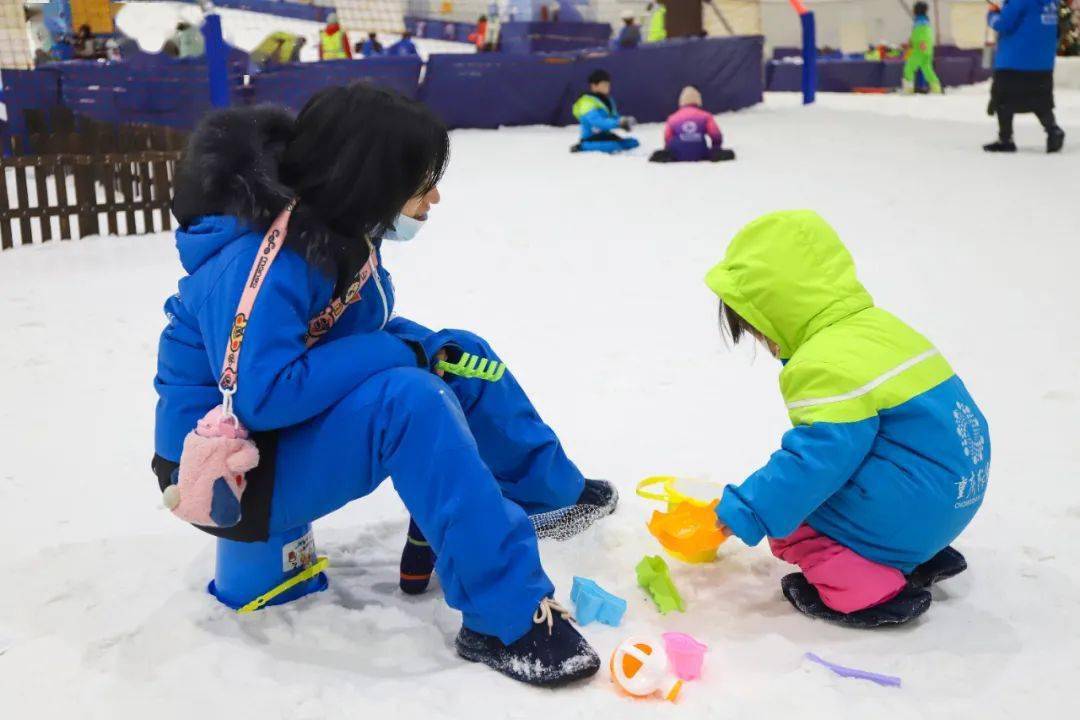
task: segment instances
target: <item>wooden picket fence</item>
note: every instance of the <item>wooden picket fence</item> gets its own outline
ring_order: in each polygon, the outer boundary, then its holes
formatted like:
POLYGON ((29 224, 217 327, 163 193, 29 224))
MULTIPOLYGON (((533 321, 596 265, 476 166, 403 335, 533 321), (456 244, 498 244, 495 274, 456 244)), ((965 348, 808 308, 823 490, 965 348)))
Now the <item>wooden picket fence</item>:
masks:
POLYGON ((27 136, 11 138, 10 154, 0 158, 0 168, 4 182, 0 196, 0 249, 60 239, 65 240, 98 234, 129 235, 157 232, 172 229, 170 206, 176 164, 186 139, 182 133, 168 128, 152 126, 113 125, 75 117, 61 107, 50 112, 26 111, 27 136))

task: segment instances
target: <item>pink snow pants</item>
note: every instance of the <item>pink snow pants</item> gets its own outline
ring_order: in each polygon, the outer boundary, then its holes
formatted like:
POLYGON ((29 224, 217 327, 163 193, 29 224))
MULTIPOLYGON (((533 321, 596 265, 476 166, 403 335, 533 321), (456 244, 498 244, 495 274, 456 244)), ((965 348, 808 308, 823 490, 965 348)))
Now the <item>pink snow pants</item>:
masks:
POLYGON ((906 579, 899 570, 869 560, 804 524, 789 536, 781 539, 769 539, 771 550, 777 558, 799 566, 809 583, 818 590, 825 605, 841 613, 850 613, 880 604, 896 596, 906 586, 906 579))

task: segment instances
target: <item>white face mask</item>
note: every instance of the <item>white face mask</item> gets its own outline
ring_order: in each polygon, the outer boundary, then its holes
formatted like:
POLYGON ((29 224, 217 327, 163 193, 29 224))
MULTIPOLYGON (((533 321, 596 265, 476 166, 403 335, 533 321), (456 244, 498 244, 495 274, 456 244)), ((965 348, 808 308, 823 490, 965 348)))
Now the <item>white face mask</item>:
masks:
POLYGON ((425 222, 400 213, 395 221, 394 226, 386 231, 383 236, 384 240, 403 242, 412 241, 423 226, 425 222))

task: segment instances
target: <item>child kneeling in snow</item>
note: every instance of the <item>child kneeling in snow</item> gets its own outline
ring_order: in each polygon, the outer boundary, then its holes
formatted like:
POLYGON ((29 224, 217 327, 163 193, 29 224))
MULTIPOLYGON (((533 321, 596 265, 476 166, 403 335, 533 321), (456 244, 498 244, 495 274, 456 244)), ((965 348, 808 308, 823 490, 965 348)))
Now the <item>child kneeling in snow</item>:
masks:
POLYGON ((965 529, 982 503, 989 476, 990 448, 987 422, 960 379, 929 341, 891 314, 877 307, 856 276, 854 262, 834 230, 814 212, 797 211, 769 214, 748 225, 732 240, 723 260, 708 273, 705 283, 721 298, 720 321, 734 342, 748 335, 762 342, 783 364, 779 385, 793 425, 770 460, 741 484, 726 486, 716 512, 723 530, 754 546, 767 535, 773 554, 803 569, 782 580, 783 593, 796 609, 808 615, 860 628, 902 623, 921 615, 930 605, 929 585, 966 569, 964 557, 948 545, 965 529))
POLYGON ((666 120, 664 132, 665 148, 654 152, 650 158, 650 162, 694 162, 708 160, 715 162, 735 159, 735 152, 722 147, 723 138, 712 114, 702 109, 703 101, 700 93, 694 86, 687 86, 681 91, 679 99, 679 109, 666 120))
POLYGON ((584 478, 509 371, 497 383, 443 374, 437 362, 467 353, 498 360, 485 340, 463 330, 432 331, 394 312, 395 290, 381 254, 383 240, 411 240, 441 197, 436 187, 450 155, 447 130, 425 107, 393 92, 360 84, 325 89, 311 99, 296 118, 276 108, 236 108, 207 116, 193 134, 178 168, 173 210, 180 223, 176 243, 186 275, 165 305, 169 321, 161 336, 155 385, 158 392, 155 470, 162 490, 171 490, 186 435, 219 401, 218 370, 227 345, 239 358, 232 387, 235 417, 256 435, 261 462, 248 476, 240 507, 208 531, 234 541, 256 541, 300 527, 374 491, 388 476, 433 552, 447 603, 462 612, 463 624, 455 645, 460 656, 534 685, 558 684, 595 674, 600 660, 552 597, 555 589, 540 563, 537 536, 568 537, 616 508, 617 492, 607 483, 584 478), (250 275, 262 283, 250 314, 236 312, 250 275), (272 222, 288 228, 263 237, 272 222))
POLYGON ((611 154, 638 147, 639 143, 635 138, 621 136, 612 131, 619 128, 629 131, 634 123, 633 117, 619 116, 614 99, 611 96, 611 75, 602 69, 597 69, 588 76, 588 91, 579 98, 572 107, 572 113, 579 122, 581 139, 579 143, 571 147, 571 152, 603 152, 611 154))

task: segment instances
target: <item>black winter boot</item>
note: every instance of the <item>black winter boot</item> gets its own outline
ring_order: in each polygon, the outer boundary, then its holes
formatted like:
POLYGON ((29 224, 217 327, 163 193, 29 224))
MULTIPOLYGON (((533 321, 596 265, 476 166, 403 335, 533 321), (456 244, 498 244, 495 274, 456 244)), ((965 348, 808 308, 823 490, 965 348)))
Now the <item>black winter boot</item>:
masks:
POLYGON ((566 540, 581 533, 601 518, 611 514, 615 511, 619 497, 617 490, 607 481, 586 479, 583 491, 576 504, 567 507, 530 516, 539 539, 553 538, 559 540, 566 540))
POLYGON ((960 552, 949 546, 942 550, 929 560, 919 565, 907 577, 909 585, 916 589, 926 589, 941 581, 955 576, 966 570, 968 566, 965 558, 960 552))
POLYGON ((1047 153, 1053 153, 1060 152, 1063 148, 1065 137, 1065 131, 1059 127, 1055 127, 1047 132, 1047 153))
POLYGON ((850 613, 842 613, 826 606, 817 589, 811 585, 802 573, 794 573, 784 577, 781 582, 782 592, 794 607, 805 615, 848 627, 862 629, 870 629, 888 625, 898 625, 906 623, 922 615, 931 605, 931 594, 926 590, 907 587, 893 598, 879 605, 850 613))
POLYGON ((414 520, 410 519, 406 543, 401 555, 399 586, 403 592, 413 595, 425 592, 430 582, 436 560, 435 554, 414 520))
POLYGON ((553 687, 589 677, 596 673, 600 666, 600 660, 596 652, 571 624, 571 613, 550 598, 545 598, 540 604, 533 619, 534 625, 524 636, 507 646, 496 637, 478 633, 462 626, 455 643, 458 654, 465 660, 484 663, 497 671, 514 679, 531 685, 553 687))
POLYGON ((1017 151, 1017 148, 1013 140, 998 140, 983 146, 984 151, 995 153, 1012 153, 1017 151))
POLYGON ((735 160, 736 156, 733 150, 726 148, 714 148, 710 155, 710 161, 715 162, 719 162, 735 160))

